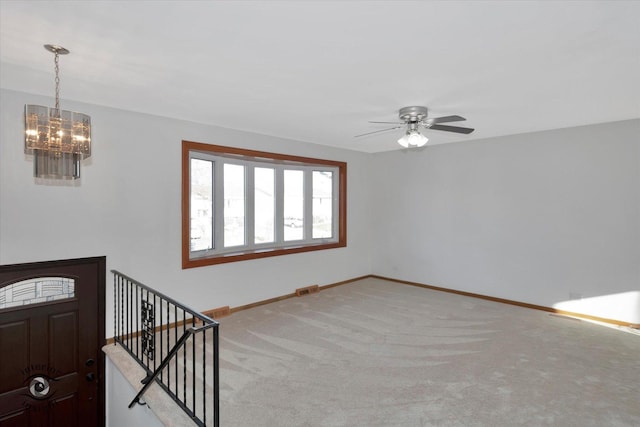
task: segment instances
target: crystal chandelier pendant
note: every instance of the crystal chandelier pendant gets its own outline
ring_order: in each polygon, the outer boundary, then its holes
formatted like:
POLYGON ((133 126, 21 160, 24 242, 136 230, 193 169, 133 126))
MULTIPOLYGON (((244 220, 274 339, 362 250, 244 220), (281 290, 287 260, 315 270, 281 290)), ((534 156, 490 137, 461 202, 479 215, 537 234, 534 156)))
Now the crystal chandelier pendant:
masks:
POLYGON ((80 177, 80 161, 91 156, 91 124, 90 115, 59 109, 59 55, 69 53, 68 49, 53 45, 45 45, 45 48, 55 54, 56 94, 54 108, 36 105, 25 105, 25 153, 34 155, 34 176, 38 178, 57 179, 76 179, 80 177))

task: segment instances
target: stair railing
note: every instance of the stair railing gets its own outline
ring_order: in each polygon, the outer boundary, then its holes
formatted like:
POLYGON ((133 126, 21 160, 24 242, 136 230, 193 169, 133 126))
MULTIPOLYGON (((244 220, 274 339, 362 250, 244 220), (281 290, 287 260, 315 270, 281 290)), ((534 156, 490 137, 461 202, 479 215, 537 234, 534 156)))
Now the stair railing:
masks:
POLYGON ((114 283, 114 341, 122 346, 146 371, 146 377, 141 381, 144 385, 130 403, 129 408, 138 403, 151 384, 157 383, 190 417, 199 426, 219 426, 219 324, 214 320, 135 280, 113 269, 114 283))

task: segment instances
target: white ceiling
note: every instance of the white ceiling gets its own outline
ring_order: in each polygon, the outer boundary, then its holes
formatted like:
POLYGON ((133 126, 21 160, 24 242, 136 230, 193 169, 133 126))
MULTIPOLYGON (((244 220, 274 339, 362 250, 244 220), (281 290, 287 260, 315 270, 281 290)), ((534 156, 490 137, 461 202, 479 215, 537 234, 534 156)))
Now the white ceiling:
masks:
POLYGON ((354 135, 386 128, 367 121, 395 121, 399 107, 414 105, 428 106, 431 117, 459 114, 468 121, 451 124, 477 128, 470 136, 426 130, 430 145, 640 117, 640 1, 232 1, 22 1, 0 0, 0 84, 2 88, 53 96, 53 55, 42 48, 45 43, 64 45, 72 54, 60 58, 62 107, 67 99, 367 152, 395 150, 401 129, 354 139, 354 135))

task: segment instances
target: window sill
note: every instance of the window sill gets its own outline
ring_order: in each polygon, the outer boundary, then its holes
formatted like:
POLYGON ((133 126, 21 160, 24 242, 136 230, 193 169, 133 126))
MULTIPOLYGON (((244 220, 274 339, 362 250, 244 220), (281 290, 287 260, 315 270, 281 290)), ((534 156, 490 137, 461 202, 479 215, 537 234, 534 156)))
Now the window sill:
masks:
POLYGON ((294 246, 285 248, 263 249, 259 249, 248 251, 234 252, 203 257, 195 258, 189 258, 189 253, 183 254, 183 259, 182 268, 184 269, 234 262, 263 258, 298 253, 309 252, 313 251, 346 247, 346 238, 344 241, 316 244, 317 245, 294 246))

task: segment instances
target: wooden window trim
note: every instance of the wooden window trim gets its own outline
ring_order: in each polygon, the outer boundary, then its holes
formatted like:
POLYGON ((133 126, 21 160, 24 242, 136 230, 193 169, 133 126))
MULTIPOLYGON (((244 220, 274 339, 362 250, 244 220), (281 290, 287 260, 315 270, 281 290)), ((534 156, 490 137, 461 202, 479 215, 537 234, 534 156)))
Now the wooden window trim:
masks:
POLYGON ((232 147, 182 140, 182 187, 181 191, 182 203, 182 268, 184 269, 269 257, 343 247, 347 247, 347 163, 337 161, 297 156, 232 147), (190 259, 190 223, 189 196, 190 188, 189 155, 193 151, 223 155, 236 155, 245 158, 268 159, 285 162, 294 162, 338 167, 339 173, 338 240, 334 242, 283 248, 249 250, 200 258, 190 259))

